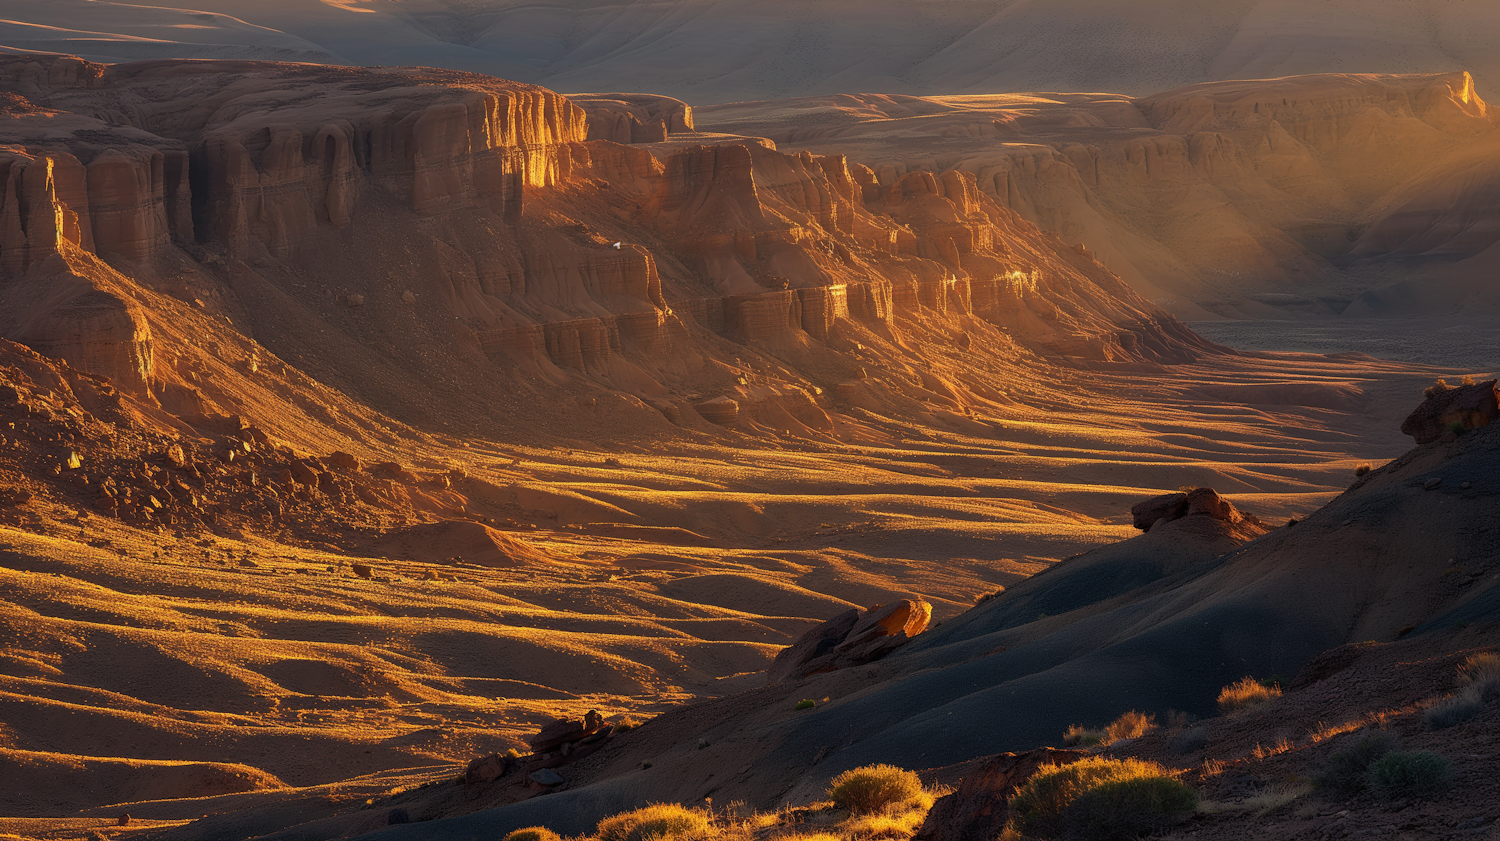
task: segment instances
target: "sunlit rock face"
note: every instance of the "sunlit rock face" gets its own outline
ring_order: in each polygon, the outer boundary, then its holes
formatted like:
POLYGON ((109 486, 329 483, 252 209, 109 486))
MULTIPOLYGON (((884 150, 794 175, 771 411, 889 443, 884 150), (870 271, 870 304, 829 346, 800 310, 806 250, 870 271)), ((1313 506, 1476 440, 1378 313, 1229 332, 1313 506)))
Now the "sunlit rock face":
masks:
POLYGON ((1351 298, 1350 285, 1390 282, 1370 265, 1405 259, 1462 261, 1495 243, 1495 122, 1468 72, 1403 76, 1338 74, 1206 83, 1136 98, 1115 94, 1002 94, 923 97, 843 94, 712 106, 698 109, 696 122, 710 130, 766 136, 784 151, 836 152, 870 168, 884 188, 916 172, 971 171, 981 192, 1071 244, 1084 246, 1143 295, 1183 316, 1335 316, 1351 298))

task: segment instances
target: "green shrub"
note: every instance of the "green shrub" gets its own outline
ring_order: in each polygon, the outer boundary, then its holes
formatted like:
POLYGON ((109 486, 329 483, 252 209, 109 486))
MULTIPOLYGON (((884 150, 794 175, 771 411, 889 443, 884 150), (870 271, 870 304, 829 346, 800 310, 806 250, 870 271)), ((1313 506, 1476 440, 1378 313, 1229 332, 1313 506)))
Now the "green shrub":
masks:
POLYGON ((1430 729, 1442 729, 1456 725, 1477 715, 1483 710, 1483 691, 1481 687, 1472 684, 1461 691, 1438 700, 1427 707, 1423 715, 1425 722, 1430 729))
POLYGON ((814 708, 816 706, 816 702, 811 699, 803 699, 794 704, 794 710, 802 710, 814 708))
POLYGON ((534 826, 515 830, 504 836, 504 841, 561 841, 561 836, 557 833, 544 827, 534 826))
POLYGON ((650 839, 669 841, 707 832, 710 828, 710 822, 703 813, 675 804, 654 804, 643 808, 606 818, 599 822, 596 832, 599 841, 646 841, 650 839))
POLYGON ((1331 753, 1314 779, 1318 788, 1336 796, 1352 796, 1363 791, 1367 784, 1367 773, 1371 765, 1380 758, 1399 748, 1399 741, 1392 735, 1383 731, 1373 731, 1363 735, 1350 746, 1331 753))
POLYGON ((1279 686, 1267 686, 1249 676, 1222 689, 1217 699, 1217 703, 1222 713, 1230 713, 1266 702, 1281 696, 1282 692, 1279 686))
POLYGON ((1070 837, 1108 841, 1140 838, 1165 828, 1196 808, 1198 799, 1194 791, 1179 781, 1166 776, 1149 776, 1103 783, 1077 797, 1065 808, 1064 819, 1070 837))
POLYGON ((1387 799, 1428 797, 1444 790, 1452 783, 1453 771, 1451 763, 1444 757, 1427 751, 1397 752, 1388 753, 1372 764, 1369 770, 1369 783, 1376 793, 1387 799))
MULTIPOLYGON (((1134 780, 1157 778, 1172 780, 1166 769, 1155 763, 1132 759, 1117 760, 1098 757, 1090 757, 1071 764, 1041 769, 1017 789, 1010 799, 1011 828, 1022 835, 1041 838, 1056 838, 1069 830, 1071 823, 1066 810, 1081 796, 1104 785, 1134 780)), ((1090 816, 1106 809, 1111 802, 1140 797, 1139 793, 1118 792, 1101 796, 1095 806, 1080 807, 1090 816)))
POLYGON ((923 791, 921 780, 916 773, 889 765, 879 764, 846 771, 833 779, 826 795, 838 807, 856 814, 875 814, 918 799, 923 791))

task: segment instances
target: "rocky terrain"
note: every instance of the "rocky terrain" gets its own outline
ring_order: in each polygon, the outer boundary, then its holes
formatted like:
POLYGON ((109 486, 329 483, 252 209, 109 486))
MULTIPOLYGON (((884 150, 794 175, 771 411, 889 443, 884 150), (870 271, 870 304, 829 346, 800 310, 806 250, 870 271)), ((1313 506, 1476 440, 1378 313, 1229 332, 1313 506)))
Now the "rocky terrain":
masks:
POLYGON ((712 130, 767 136, 785 150, 838 151, 871 168, 884 185, 914 170, 973 172, 982 192, 1031 221, 1084 248, 1153 301, 1185 318, 1323 318, 1447 314, 1460 305, 1490 313, 1496 302, 1483 284, 1493 242, 1493 166, 1496 135, 1494 118, 1468 73, 1416 76, 1330 74, 1279 79, 1206 83, 1136 98, 1115 94, 1005 94, 926 97, 842 94, 698 108, 696 120, 712 130))
MULTIPOLYGON (((1132 706, 1206 713, 1218 688, 1246 673, 1292 673, 1324 648, 1438 627, 1470 592, 1449 568, 1388 569, 1388 552, 1468 558, 1489 538, 1459 528, 1434 539, 1403 524, 1483 515, 1484 402, 1466 390, 1422 424, 1444 426, 1433 443, 1350 484, 1360 463, 1395 458, 1410 445, 1398 429, 1424 385, 1466 373, 1347 355, 1245 353, 1206 341, 1083 248, 1037 226, 970 168, 875 168, 843 153, 790 150, 753 132, 702 131, 702 110, 668 97, 616 92, 569 97, 533 85, 453 70, 159 59, 106 66, 70 55, 0 56, 0 662, 0 832, 29 837, 334 837, 383 827, 397 808, 436 831, 496 833, 566 808, 576 825, 650 798, 733 797, 767 807, 813 795, 833 772, 870 760, 930 769, 1051 741, 1070 723, 1098 724, 1132 706), (980 736, 945 725, 946 716, 1007 723, 980 736), (1286 563, 1288 552, 1326 558, 1316 569, 1286 563)), ((1450 77, 1381 82, 1412 95, 1391 100, 1448 140, 1486 121, 1481 103, 1450 77)))

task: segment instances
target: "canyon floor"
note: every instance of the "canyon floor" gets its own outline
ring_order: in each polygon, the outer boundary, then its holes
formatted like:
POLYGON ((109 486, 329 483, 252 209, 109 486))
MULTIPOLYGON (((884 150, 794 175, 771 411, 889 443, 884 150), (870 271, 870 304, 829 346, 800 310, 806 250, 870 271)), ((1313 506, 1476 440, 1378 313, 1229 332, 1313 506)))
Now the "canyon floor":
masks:
POLYGON ((1464 265, 1462 282, 1429 295, 1437 309, 1471 293, 1493 230, 1480 223, 1490 170, 1465 168, 1493 142, 1493 123, 1468 74, 1316 77, 1170 92, 1151 97, 831 98, 718 106, 705 133, 687 103, 647 94, 576 95, 459 71, 223 61, 99 64, 69 55, 0 56, 0 629, 0 834, 31 838, 334 838, 372 831, 454 838, 497 833, 556 810, 569 833, 642 798, 740 798, 762 808, 815 797, 831 772, 883 758, 928 770, 1054 740, 1068 723, 1107 721, 1129 704, 1205 712, 1219 686, 1246 671, 1293 672, 1326 648, 1433 633, 1488 586, 1495 541, 1469 524, 1492 514, 1492 428, 1414 450, 1402 423, 1431 383, 1495 371, 1494 325, 1479 319, 1338 320, 1318 308, 1421 294, 1435 260, 1464 265), (934 626, 888 658, 768 687, 765 670, 777 653, 832 616, 904 599, 929 603, 934 626), (488 788, 455 784, 475 757, 521 752, 544 725, 595 711, 621 729, 546 796, 506 778, 488 788), (1140 533, 1131 506, 1176 489, 1212 488, 1264 529, 1221 542, 1140 533), (1121 567, 1150 580, 1108 593, 1078 572, 1121 567), (951 135, 952 160, 904 158, 929 131, 951 135), (419 829, 385 828, 398 803, 419 816, 419 829), (1172 314, 1255 316, 1187 327, 1172 314), (1253 271, 1227 280, 1213 262, 1243 258, 1253 271), (1388 288, 1420 245, 1424 270, 1388 288))

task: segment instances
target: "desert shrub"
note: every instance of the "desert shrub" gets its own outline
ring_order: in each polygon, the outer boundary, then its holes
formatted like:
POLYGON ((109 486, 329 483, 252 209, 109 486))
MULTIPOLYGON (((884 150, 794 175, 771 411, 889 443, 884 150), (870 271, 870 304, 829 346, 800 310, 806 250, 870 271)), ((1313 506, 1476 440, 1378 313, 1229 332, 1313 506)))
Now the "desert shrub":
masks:
POLYGON ((1392 735, 1383 731, 1374 731, 1365 734, 1351 745, 1331 753, 1313 780, 1319 789, 1336 796, 1354 796, 1367 786, 1367 773, 1371 765, 1380 758, 1399 748, 1399 741, 1392 735))
POLYGON ((1368 474, 1372 471, 1373 467, 1370 463, 1362 463, 1355 468, 1354 473, 1357 477, 1362 477, 1368 474))
POLYGON ((1185 754, 1197 752, 1205 747, 1208 740, 1207 729, 1199 726, 1176 733, 1170 741, 1170 747, 1176 754, 1185 754))
POLYGON ((561 841, 561 836, 549 829, 539 826, 534 826, 515 830, 504 836, 504 841, 561 841))
POLYGON ((1461 380, 1460 386, 1472 386, 1477 383, 1472 375, 1464 375, 1461 380))
MULTIPOLYGON (((1011 829, 1023 835, 1042 838, 1056 838, 1070 829, 1067 809, 1081 796, 1104 785, 1149 778, 1170 778, 1167 770, 1158 764, 1134 759, 1112 759, 1092 757, 1071 764, 1041 769, 1017 789, 1010 799, 1011 829)), ((1103 795, 1106 804, 1112 798, 1126 799, 1127 794, 1103 795)))
POLYGON ((1483 708, 1483 691, 1480 686, 1472 684, 1462 691, 1435 701, 1426 708, 1423 715, 1424 721, 1430 729, 1443 729, 1454 726, 1479 714, 1483 708))
POLYGON ((794 710, 802 710, 814 708, 816 706, 816 702, 811 699, 801 699, 794 706, 794 710))
POLYGON ((1072 725, 1064 732, 1063 743, 1067 746, 1079 746, 1106 745, 1122 739, 1138 738, 1156 727, 1154 717, 1133 710, 1124 714, 1101 730, 1092 730, 1080 725, 1072 725))
POLYGON ((874 814, 917 800, 923 793, 921 780, 916 773, 890 765, 880 764, 849 770, 834 778, 826 794, 834 805, 856 814, 874 814))
POLYGON ((598 824, 596 835, 599 841, 646 841, 652 839, 671 841, 695 834, 706 833, 710 827, 710 821, 703 813, 675 804, 653 804, 643 808, 605 818, 598 824))
POLYGON ((614 725, 613 732, 617 734, 627 732, 640 726, 640 722, 629 716, 621 716, 614 725))
POLYGON ((1230 713, 1266 702, 1281 696, 1282 692, 1279 686, 1267 686, 1250 677, 1246 677, 1241 680, 1222 689, 1217 698, 1217 704, 1222 713, 1230 713))
POLYGON ((1487 697, 1500 693, 1500 654, 1487 652, 1472 655, 1458 668, 1459 683, 1480 687, 1480 691, 1487 697))
POLYGON ((1081 725, 1070 725, 1064 733, 1063 742, 1065 746, 1089 746, 1101 744, 1107 736, 1104 731, 1089 730, 1081 725))
POLYGON ((1387 799, 1428 797, 1444 790, 1452 783, 1453 771, 1450 761, 1437 754, 1426 751, 1392 751, 1372 763, 1369 769, 1369 783, 1376 793, 1387 799))
POLYGON ((1109 742, 1140 737, 1156 727, 1155 718, 1133 710, 1122 715, 1105 728, 1105 736, 1109 742))
POLYGON ((1165 828, 1197 807, 1198 798, 1191 788, 1168 776, 1148 776, 1103 783, 1080 795, 1066 807, 1064 817, 1070 837, 1108 841, 1139 838, 1165 828))
POLYGON ((1453 389, 1455 387, 1448 384, 1442 378, 1435 380, 1433 384, 1424 390, 1424 396, 1429 398, 1453 389))

